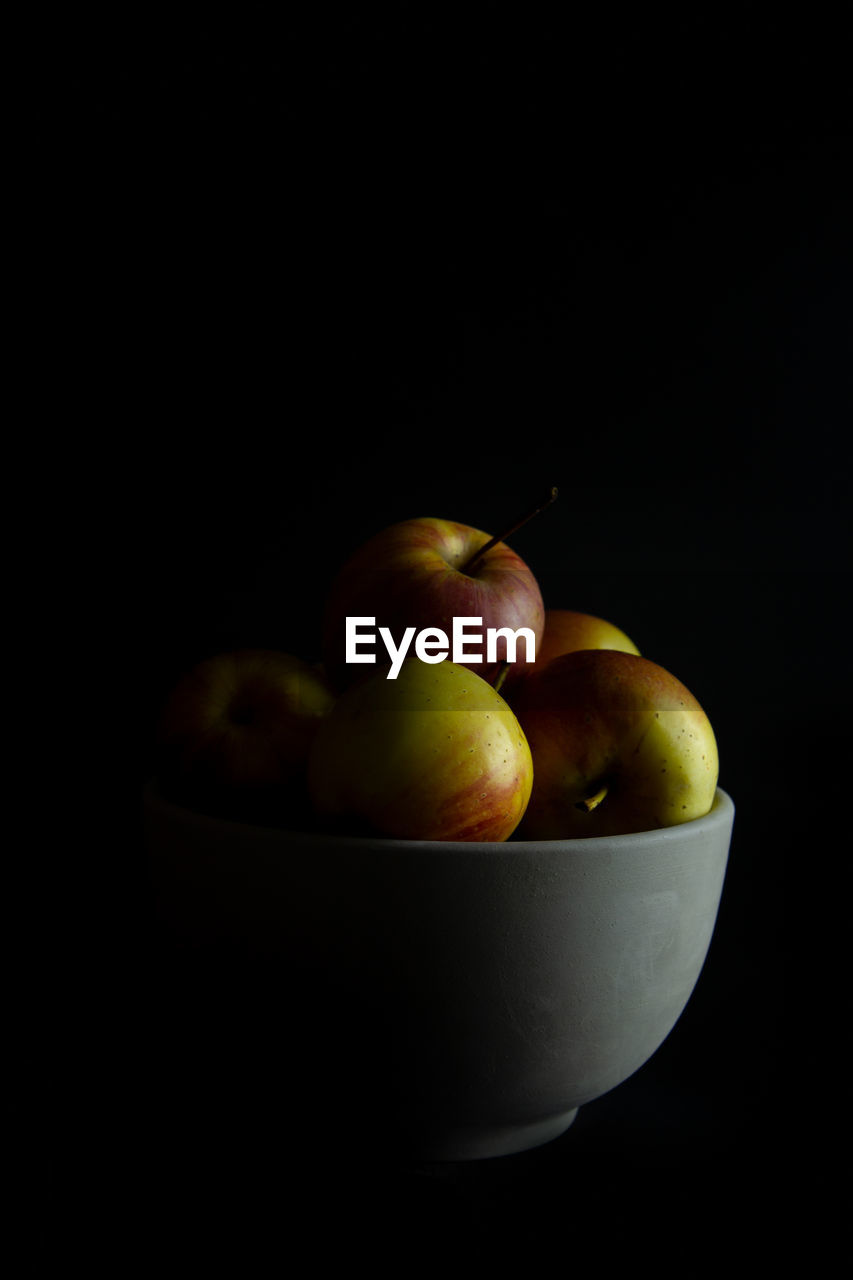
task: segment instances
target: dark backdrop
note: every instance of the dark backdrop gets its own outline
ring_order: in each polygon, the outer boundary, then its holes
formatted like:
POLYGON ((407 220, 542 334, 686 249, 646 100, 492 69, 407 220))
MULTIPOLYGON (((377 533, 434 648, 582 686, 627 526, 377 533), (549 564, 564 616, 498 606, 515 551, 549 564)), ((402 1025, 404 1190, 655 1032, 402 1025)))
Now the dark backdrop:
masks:
POLYGON ((155 1250, 164 1223, 179 1224, 200 1250, 311 1233, 323 1252, 336 1232, 355 1256, 379 1257, 395 1223, 420 1247, 453 1226, 474 1253, 512 1226, 523 1240, 596 1238, 605 1249, 652 1257, 659 1244, 726 1249, 745 1224, 757 1250, 815 1175, 794 1157, 805 1085, 822 1056, 819 1037, 802 1044, 806 987, 796 957, 814 892, 801 882, 791 905, 792 866, 830 833, 825 774, 845 756, 848 659, 836 662, 849 583, 850 269, 849 136, 840 37, 815 19, 800 28, 746 5, 733 17, 702 8, 579 19, 303 18, 270 33, 225 24, 120 44, 75 79, 74 100, 98 178, 94 217, 109 266, 103 286, 105 358, 100 372, 138 492, 140 779, 150 765, 147 734, 163 692, 199 656, 242 644, 275 645, 315 657, 320 607, 331 572, 363 538, 397 517, 439 514, 493 531, 555 483, 559 501, 512 541, 537 574, 547 603, 605 615, 690 687, 708 711, 720 741, 721 781, 738 806, 730 866, 710 960, 684 1016, 652 1062, 612 1094, 587 1107, 566 1137, 538 1152, 480 1165, 401 1169, 346 1146, 272 1160, 267 1150, 170 1152, 167 1122, 151 1150, 130 1143, 128 1203, 144 1206, 144 1237, 155 1250))

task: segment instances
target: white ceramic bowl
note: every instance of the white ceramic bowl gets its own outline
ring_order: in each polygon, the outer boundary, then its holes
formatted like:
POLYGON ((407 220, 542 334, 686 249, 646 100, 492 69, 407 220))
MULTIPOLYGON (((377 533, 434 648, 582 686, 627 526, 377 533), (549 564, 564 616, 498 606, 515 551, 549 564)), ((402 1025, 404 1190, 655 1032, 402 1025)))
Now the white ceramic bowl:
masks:
POLYGON ((229 1061, 215 1088, 268 1094, 278 1114, 326 1137, 337 1129, 354 1142, 389 1143, 417 1159, 473 1159, 517 1152, 549 1141, 567 1129, 580 1106, 611 1090, 643 1065, 667 1037, 690 997, 708 952, 724 879, 734 816, 732 800, 720 789, 709 815, 681 826, 612 838, 479 844, 403 841, 293 833, 219 820, 168 804, 152 782, 144 796, 147 842, 160 919, 182 966, 190 955, 193 978, 183 988, 185 1042, 207 1036, 199 1061, 229 1061))

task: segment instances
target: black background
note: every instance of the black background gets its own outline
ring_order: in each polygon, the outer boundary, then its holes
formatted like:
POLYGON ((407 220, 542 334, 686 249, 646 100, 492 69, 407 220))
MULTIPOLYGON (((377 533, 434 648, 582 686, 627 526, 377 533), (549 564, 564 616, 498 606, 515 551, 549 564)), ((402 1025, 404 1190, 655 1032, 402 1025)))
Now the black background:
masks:
POLYGON ((265 30, 206 19, 194 31, 101 35, 71 69, 69 115, 57 123, 68 163, 68 189, 99 265, 98 386, 137 495, 140 781, 149 767, 148 731, 160 700, 176 676, 201 655, 245 644, 273 645, 316 657, 320 605, 331 572, 362 539, 395 519, 431 513, 494 531, 554 484, 559 501, 512 541, 537 575, 547 604, 605 615, 696 693, 718 732, 722 783, 738 806, 729 871, 708 964, 683 1018, 650 1063, 612 1094, 586 1107, 565 1137, 534 1153, 466 1166, 396 1166, 348 1144, 344 1099, 339 1144, 295 1155, 281 1135, 187 1142, 175 1117, 150 1117, 141 1067, 115 1090, 137 1117, 114 1157, 125 1253, 158 1252, 177 1229, 171 1258, 257 1254, 283 1265, 298 1239, 326 1258, 382 1262, 401 1228, 405 1261, 438 1244, 469 1260, 511 1236, 533 1251, 557 1242, 568 1266, 578 1245, 595 1247, 601 1262, 645 1259, 695 1273, 704 1257, 725 1257, 744 1227, 756 1258, 778 1248, 784 1221, 826 1171, 797 1155, 805 1104, 825 1051, 809 1035, 799 949, 817 938, 812 884, 792 872, 834 835, 825 770, 843 770, 850 659, 840 652, 849 585, 850 267, 849 121, 841 34, 815 16, 800 25, 748 4, 727 16, 705 5, 580 17, 313 17, 265 30))

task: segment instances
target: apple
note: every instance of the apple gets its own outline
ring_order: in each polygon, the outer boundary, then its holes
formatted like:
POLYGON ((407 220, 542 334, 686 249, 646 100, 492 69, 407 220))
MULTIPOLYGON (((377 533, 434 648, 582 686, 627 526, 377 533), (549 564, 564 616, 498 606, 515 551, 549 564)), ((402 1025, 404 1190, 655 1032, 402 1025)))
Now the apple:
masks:
POLYGON ((639 655, 639 649, 625 633, 609 621, 596 616, 571 610, 550 608, 546 610, 543 636, 537 651, 536 668, 540 670, 555 658, 565 653, 583 649, 612 649, 639 655))
POLYGON ((519 836, 532 839, 556 839, 631 833, 676 825, 705 815, 713 804, 718 778, 718 750, 710 721, 698 701, 674 675, 645 657, 615 650, 597 649, 565 653, 525 680, 513 705, 530 747, 534 765, 534 785, 519 836))
MULTIPOLYGON (((342 567, 333 582, 327 598, 323 628, 323 659, 333 685, 340 690, 376 668, 347 662, 346 618, 373 618, 377 642, 373 650, 378 663, 386 656, 379 639, 379 627, 388 628, 398 646, 411 626, 417 632, 437 628, 450 638, 454 618, 480 618, 483 638, 489 629, 530 629, 536 650, 543 632, 545 611, 542 596, 536 577, 522 559, 502 540, 489 547, 478 561, 467 568, 474 555, 492 541, 488 534, 468 525, 442 519, 425 517, 400 521, 379 532, 359 548, 342 567)), ((509 655, 505 636, 496 636, 495 661, 488 663, 485 643, 469 643, 465 654, 481 655, 483 661, 454 659, 492 684, 509 655)), ((510 681, 528 665, 525 637, 519 635, 514 659, 506 671, 510 681)))
POLYGON ((516 717, 500 694, 472 670, 452 662, 430 663, 408 657, 395 680, 387 679, 384 669, 350 685, 320 725, 309 754, 308 787, 317 814, 327 827, 349 834, 369 834, 406 839, 454 841, 504 841, 512 834, 522 817, 530 795, 533 774, 530 750, 516 717))
POLYGON ((304 818, 310 811, 307 798, 306 769, 309 747, 318 726, 334 705, 335 696, 322 669, 291 654, 265 649, 243 649, 206 658, 185 674, 169 694, 160 715, 156 732, 156 748, 161 782, 167 792, 178 801, 221 816, 281 822, 304 818))

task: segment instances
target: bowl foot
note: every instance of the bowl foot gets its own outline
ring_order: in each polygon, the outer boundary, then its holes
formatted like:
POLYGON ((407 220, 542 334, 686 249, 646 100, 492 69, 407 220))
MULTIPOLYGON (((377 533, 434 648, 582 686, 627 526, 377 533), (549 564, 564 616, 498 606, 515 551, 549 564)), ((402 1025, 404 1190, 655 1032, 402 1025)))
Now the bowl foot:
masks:
POLYGON ((460 1127, 431 1137, 418 1139, 416 1154, 419 1159, 426 1161, 465 1161, 492 1158, 519 1153, 545 1144, 557 1138, 571 1126, 577 1114, 578 1108, 573 1109, 526 1124, 460 1127))

